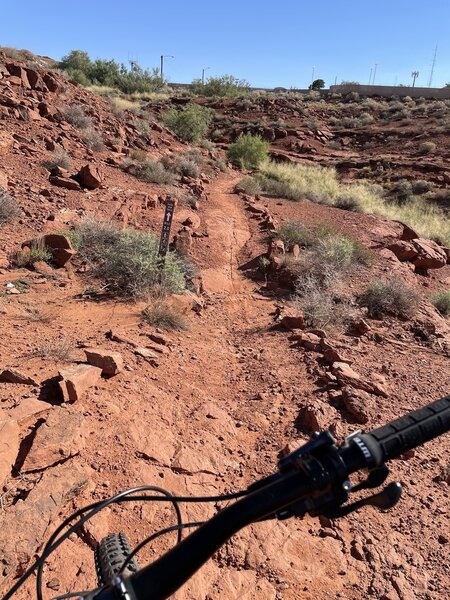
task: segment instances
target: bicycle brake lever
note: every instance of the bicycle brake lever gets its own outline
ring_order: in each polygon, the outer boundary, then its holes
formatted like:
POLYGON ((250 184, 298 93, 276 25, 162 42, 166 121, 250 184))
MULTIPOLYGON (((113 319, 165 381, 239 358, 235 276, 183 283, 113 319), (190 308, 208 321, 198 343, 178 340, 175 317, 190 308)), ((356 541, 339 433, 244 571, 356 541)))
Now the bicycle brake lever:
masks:
POLYGON ((365 506, 373 506, 382 510, 387 510, 395 506, 400 499, 402 492, 402 487, 400 483, 396 482, 390 482, 382 491, 378 493, 359 500, 344 506, 340 506, 330 510, 321 513, 330 518, 338 518, 343 517, 365 506))

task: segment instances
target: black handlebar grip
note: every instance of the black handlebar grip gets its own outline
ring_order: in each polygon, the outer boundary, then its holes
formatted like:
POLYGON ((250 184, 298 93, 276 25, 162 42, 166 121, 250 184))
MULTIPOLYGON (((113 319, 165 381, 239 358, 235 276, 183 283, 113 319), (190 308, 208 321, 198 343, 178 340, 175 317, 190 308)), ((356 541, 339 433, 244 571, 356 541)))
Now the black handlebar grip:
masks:
POLYGON ((409 450, 421 445, 430 440, 450 430, 450 395, 411 412, 391 422, 384 426, 362 435, 362 438, 370 437, 375 440, 382 455, 382 462, 395 458, 409 450))

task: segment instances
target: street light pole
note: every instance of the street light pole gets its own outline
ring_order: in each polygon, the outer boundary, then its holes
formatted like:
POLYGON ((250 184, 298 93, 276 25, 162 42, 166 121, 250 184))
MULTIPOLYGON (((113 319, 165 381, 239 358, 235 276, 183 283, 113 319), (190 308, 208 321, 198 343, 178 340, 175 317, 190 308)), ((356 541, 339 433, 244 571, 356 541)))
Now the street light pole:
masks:
POLYGON ((415 87, 415 83, 416 79, 419 75, 419 71, 413 71, 411 74, 413 81, 412 80, 412 85, 413 89, 415 87))
POLYGON ((161 55, 160 58, 160 71, 162 81, 164 77, 164 58, 174 58, 174 56, 170 55, 161 55))
POLYGON ((314 79, 315 70, 315 66, 313 66, 312 69, 312 73, 311 84, 313 83, 314 79))
POLYGON ((377 70, 378 63, 374 65, 374 70, 372 84, 373 86, 375 83, 375 78, 377 70))
POLYGON ((207 68, 202 68, 202 85, 204 85, 205 75, 205 71, 211 68, 209 67, 205 67, 207 68))

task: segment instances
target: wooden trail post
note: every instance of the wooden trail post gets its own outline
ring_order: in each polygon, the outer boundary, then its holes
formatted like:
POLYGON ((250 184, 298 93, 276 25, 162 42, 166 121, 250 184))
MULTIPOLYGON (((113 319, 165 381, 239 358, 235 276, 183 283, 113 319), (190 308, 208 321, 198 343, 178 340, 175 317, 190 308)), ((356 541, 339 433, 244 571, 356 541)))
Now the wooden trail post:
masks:
POLYGON ((162 228, 159 247, 158 254, 161 258, 161 269, 164 264, 164 259, 167 253, 170 237, 170 233, 173 216, 174 212, 175 204, 175 200, 167 200, 166 203, 165 213, 162 228))

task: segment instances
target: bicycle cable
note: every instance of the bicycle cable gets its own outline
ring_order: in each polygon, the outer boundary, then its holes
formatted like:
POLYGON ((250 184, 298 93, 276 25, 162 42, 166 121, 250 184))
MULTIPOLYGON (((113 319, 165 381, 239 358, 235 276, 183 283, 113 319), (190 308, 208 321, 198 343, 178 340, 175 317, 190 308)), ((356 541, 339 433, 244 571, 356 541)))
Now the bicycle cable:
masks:
MULTIPOLYGON (((55 531, 45 546, 41 555, 22 575, 19 579, 10 589, 3 598, 3 600, 9 600, 22 586, 36 569, 38 569, 38 576, 41 584, 42 577, 41 573, 43 565, 50 554, 54 552, 59 545, 87 521, 103 509, 113 504, 131 501, 140 501, 182 503, 195 503, 220 502, 230 500, 234 500, 247 495, 248 490, 216 496, 204 496, 200 497, 190 496, 145 496, 141 495, 133 496, 128 495, 142 491, 160 491, 160 493, 164 493, 168 492, 156 486, 138 486, 121 492, 105 500, 96 502, 80 509, 65 519, 65 520, 55 531), (72 521, 76 518, 88 512, 91 511, 68 529, 67 532, 57 539, 60 532, 72 521)), ((38 596, 38 600, 42 600, 41 589, 38 596)))

